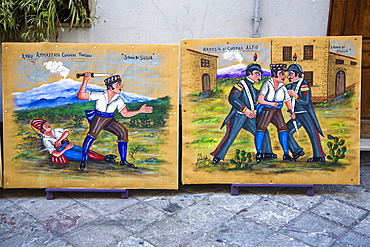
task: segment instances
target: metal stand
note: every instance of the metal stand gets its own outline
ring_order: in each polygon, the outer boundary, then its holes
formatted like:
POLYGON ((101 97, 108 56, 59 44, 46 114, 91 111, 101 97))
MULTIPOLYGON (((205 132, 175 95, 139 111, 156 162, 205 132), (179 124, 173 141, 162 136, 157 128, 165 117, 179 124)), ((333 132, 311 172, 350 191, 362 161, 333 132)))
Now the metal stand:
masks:
POLYGON ((314 194, 314 185, 312 184, 232 184, 231 187, 231 195, 237 195, 239 194, 238 189, 238 187, 306 187, 307 189, 307 196, 313 196, 314 194))
POLYGON ((54 192, 120 192, 121 194, 121 198, 123 199, 127 199, 129 196, 128 190, 126 189, 86 189, 68 188, 46 188, 45 191, 47 200, 53 200, 54 198, 54 192))

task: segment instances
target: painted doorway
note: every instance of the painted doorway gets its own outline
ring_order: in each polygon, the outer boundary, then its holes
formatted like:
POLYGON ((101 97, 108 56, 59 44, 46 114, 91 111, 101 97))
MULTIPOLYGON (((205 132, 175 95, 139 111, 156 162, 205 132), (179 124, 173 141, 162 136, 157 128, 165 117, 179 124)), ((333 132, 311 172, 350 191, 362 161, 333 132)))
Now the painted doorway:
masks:
POLYGON ((202 77, 202 91, 205 92, 211 91, 210 79, 210 75, 208 74, 203 74, 202 77))
POLYGON ((344 71, 338 71, 336 75, 335 92, 336 97, 343 94, 345 92, 346 84, 346 75, 344 71))

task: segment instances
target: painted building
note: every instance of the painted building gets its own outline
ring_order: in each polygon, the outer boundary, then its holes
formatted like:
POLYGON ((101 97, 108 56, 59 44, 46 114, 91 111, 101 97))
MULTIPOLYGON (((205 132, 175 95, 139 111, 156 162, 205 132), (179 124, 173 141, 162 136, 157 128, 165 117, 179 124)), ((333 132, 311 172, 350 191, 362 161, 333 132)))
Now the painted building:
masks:
POLYGON ((193 93, 204 92, 208 92, 216 89, 217 64, 218 56, 206 53, 204 53, 194 50, 190 49, 186 49, 186 52, 189 52, 188 60, 182 66, 182 70, 191 70, 191 76, 187 79, 186 83, 189 83, 189 88, 191 88, 193 93))
POLYGON ((335 53, 329 51, 330 43, 330 37, 324 38, 306 37, 303 42, 296 43, 294 38, 275 38, 271 43, 271 59, 272 63, 286 63, 288 66, 294 62, 293 59, 295 53, 297 57, 297 64, 301 65, 304 72, 304 77, 311 87, 313 97, 312 98, 313 102, 328 102, 341 95, 347 90, 354 88, 355 84, 359 85, 358 78, 356 71, 360 71, 360 65, 356 59, 356 58, 335 53))
POLYGON ((358 78, 359 78, 358 74, 360 70, 360 63, 356 58, 339 54, 333 52, 329 52, 329 64, 328 87, 328 101, 329 101, 341 95, 346 91, 354 88, 356 83, 358 83, 358 78))
POLYGON ((330 40, 327 38, 314 38, 308 38, 301 42, 294 42, 296 39, 286 38, 282 38, 272 39, 271 56, 272 63, 284 63, 289 65, 294 63, 293 58, 295 53, 297 57, 297 64, 301 65, 304 72, 304 77, 311 86, 312 94, 312 100, 315 102, 322 102, 327 101, 328 95, 328 56, 330 40))

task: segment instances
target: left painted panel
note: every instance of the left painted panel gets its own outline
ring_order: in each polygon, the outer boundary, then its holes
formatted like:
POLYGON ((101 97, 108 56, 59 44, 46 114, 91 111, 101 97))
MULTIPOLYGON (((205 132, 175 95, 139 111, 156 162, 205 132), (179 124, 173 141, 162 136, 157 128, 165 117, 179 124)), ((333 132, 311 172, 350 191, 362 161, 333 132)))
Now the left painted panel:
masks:
POLYGON ((45 43, 2 43, 4 118, 4 157, 3 170, 4 188, 88 188, 167 189, 178 189, 178 83, 179 49, 178 45, 99 44, 45 43), (121 101, 107 117, 105 113, 115 99, 121 101), (89 123, 86 117, 86 111, 95 110, 95 119, 89 123), (82 166, 84 150, 88 150, 86 163, 82 166), (86 93, 87 98, 77 96, 79 90, 86 93), (87 80, 86 90, 80 86, 87 80), (103 95, 101 99, 96 99, 95 94, 103 95), (120 161, 125 159, 129 164, 120 161), (105 123, 99 125, 99 120, 105 123))

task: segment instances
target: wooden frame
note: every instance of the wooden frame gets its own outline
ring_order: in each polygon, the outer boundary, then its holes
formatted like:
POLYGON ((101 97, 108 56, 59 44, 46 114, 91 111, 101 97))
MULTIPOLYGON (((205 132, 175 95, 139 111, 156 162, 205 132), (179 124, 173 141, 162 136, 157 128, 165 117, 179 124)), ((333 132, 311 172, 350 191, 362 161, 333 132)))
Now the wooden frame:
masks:
MULTIPOLYGON (((359 184, 360 122, 360 104, 361 36, 350 37, 323 37, 228 39, 199 39, 182 41, 182 99, 183 107, 182 180, 184 184, 228 183, 247 184, 359 184), (311 77, 311 86, 307 83, 295 100, 299 100, 305 95, 312 95, 313 108, 323 132, 316 143, 312 141, 307 131, 298 125, 300 137, 292 127, 288 130, 303 149, 305 154, 296 158, 294 162, 282 160, 285 150, 281 148, 280 134, 271 123, 268 128, 270 136, 272 151, 277 155, 277 159, 271 158, 263 159, 258 162, 256 154, 256 144, 258 124, 251 133, 242 128, 223 158, 222 151, 241 122, 233 113, 242 115, 250 110, 245 102, 237 107, 233 105, 234 96, 246 91, 246 85, 240 81, 247 81, 245 69, 255 63, 260 65, 263 70, 262 81, 254 84, 254 88, 260 89, 262 82, 270 78, 270 64, 299 64, 311 77), (216 57, 214 69, 216 75, 212 78, 215 82, 207 92, 200 92, 201 74, 212 74, 200 68, 194 57, 194 52, 206 56, 216 57), (287 46, 291 46, 295 58, 288 63, 283 60, 283 48, 287 46), (304 49, 307 45, 313 48, 313 55, 304 59, 304 49), (315 157, 315 148, 320 147, 325 155, 315 157), (344 64, 336 64, 335 59, 342 59, 344 64), (258 59, 254 62, 253 57, 258 59)), ((282 111, 284 119, 287 123, 292 118, 284 105, 282 111)), ((286 88, 290 82, 285 78, 286 88)), ((289 155, 294 156, 293 152, 289 149, 289 155)))
MULTIPOLYGON (((178 45, 97 44, 37 43, 2 43, 3 65, 4 133, 4 188, 81 188, 174 189, 178 187, 177 139, 178 127, 178 45), (85 72, 94 72, 95 76, 90 79, 87 85, 89 91, 102 91, 107 89, 104 80, 112 75, 121 75, 123 88, 121 95, 129 111, 137 111, 144 104, 153 108, 152 112, 124 118, 115 110, 114 118, 128 129, 128 145, 125 150, 127 161, 136 164, 134 168, 120 164, 121 149, 117 150, 117 137, 104 129, 98 135, 90 149, 103 155, 104 160, 99 155, 95 161, 89 159, 85 169, 81 171, 81 160, 75 161, 68 158, 65 164, 54 154, 53 147, 44 146, 42 140, 46 132, 45 123, 38 120, 45 120, 54 130, 58 128, 69 129, 69 143, 84 148, 84 139, 89 129, 89 125, 84 115, 84 110, 94 109, 94 101, 82 100, 77 99, 77 93, 86 75, 85 72), (78 79, 75 75, 83 73, 78 79), (102 73, 104 77, 97 77, 102 73), (113 163, 114 156, 118 156, 113 163), (57 157, 54 161, 50 157, 57 157)), ((66 151, 62 154, 67 157, 66 151)))

